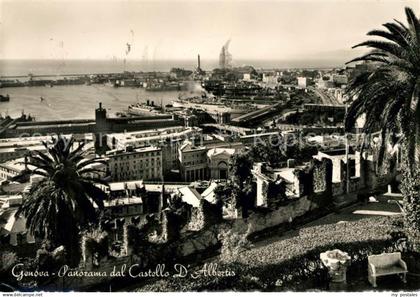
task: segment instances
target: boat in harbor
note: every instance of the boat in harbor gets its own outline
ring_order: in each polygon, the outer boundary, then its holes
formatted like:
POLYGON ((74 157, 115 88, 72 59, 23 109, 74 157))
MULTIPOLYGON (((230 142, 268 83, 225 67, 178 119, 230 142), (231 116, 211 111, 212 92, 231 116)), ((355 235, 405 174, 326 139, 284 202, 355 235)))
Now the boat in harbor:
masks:
POLYGON ((7 94, 6 96, 2 95, 0 95, 0 102, 9 102, 10 100, 10 96, 7 94))
POLYGON ((160 106, 156 106, 153 101, 147 100, 146 103, 141 103, 133 104, 129 105, 127 113, 130 115, 136 115, 134 116, 142 115, 149 116, 157 113, 161 113, 162 111, 162 107, 160 106))

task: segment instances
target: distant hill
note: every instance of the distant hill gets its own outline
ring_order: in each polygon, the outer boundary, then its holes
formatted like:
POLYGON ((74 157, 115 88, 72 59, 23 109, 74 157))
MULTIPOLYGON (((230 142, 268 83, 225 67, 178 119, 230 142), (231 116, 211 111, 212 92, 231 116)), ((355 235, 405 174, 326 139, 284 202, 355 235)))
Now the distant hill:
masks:
POLYGON ((348 48, 350 49, 340 49, 328 51, 325 51, 312 54, 306 56, 305 59, 328 60, 340 62, 343 64, 367 52, 367 50, 363 49, 357 49, 359 48, 354 49, 348 48))

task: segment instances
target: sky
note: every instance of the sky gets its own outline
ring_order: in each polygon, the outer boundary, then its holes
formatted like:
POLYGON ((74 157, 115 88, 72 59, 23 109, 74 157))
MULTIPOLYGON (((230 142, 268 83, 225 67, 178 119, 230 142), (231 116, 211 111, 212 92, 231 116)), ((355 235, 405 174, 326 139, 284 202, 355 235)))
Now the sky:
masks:
POLYGON ((410 5, 418 14, 420 10, 420 1, 366 0, 362 1, 350 0, 239 1, 235 0, 203 1, 196 0, 154 1, 107 0, 95 1, 0 0, 0 59, 110 59, 114 58, 139 59, 193 59, 199 53, 203 59, 217 59, 221 48, 227 40, 231 40, 229 50, 235 59, 276 59, 280 60, 342 55, 350 51, 351 46, 366 39, 365 33, 395 18, 405 22, 404 7, 410 5), (130 51, 126 44, 130 43, 130 51))

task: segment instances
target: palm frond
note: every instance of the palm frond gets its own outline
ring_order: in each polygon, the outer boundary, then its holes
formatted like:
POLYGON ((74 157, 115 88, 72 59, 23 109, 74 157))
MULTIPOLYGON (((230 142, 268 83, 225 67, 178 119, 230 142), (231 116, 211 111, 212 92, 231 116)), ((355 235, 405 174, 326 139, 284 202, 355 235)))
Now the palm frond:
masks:
MULTIPOLYGON (((372 30, 367 33, 368 36, 376 36, 384 38, 396 43, 397 44, 401 46, 406 46, 408 43, 404 36, 399 35, 388 32, 381 30, 372 30)), ((389 23, 382 25, 388 28, 391 31, 390 27, 391 28, 395 28, 393 27, 398 25, 390 23, 389 23)))
POLYGON ((398 58, 404 58, 403 55, 402 49, 397 45, 393 43, 384 41, 373 40, 369 40, 358 44, 352 47, 352 48, 363 47, 367 47, 379 50, 390 54, 398 58))
POLYGON ((406 6, 405 11, 408 23, 410 30, 408 31, 412 33, 412 37, 418 40, 420 39, 420 27, 419 20, 416 16, 411 8, 407 7, 406 6))

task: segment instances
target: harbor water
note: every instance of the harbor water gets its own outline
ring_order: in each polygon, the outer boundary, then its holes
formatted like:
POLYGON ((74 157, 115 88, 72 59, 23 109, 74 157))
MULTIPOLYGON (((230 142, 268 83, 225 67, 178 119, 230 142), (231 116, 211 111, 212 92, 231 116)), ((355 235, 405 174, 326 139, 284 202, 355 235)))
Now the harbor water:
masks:
POLYGON ((105 85, 77 85, 73 86, 35 87, 28 87, 6 88, 0 89, 0 95, 10 95, 10 102, 0 102, 0 113, 2 116, 9 115, 12 117, 20 116, 22 112, 28 115, 34 116, 37 121, 52 120, 83 119, 94 119, 95 115, 95 109, 101 101, 104 107, 108 110, 109 115, 114 116, 117 112, 126 111, 129 105, 139 103, 146 102, 146 100, 154 101, 155 105, 161 105, 171 104, 172 100, 176 100, 181 93, 178 91, 148 92, 141 88, 115 88, 105 85))

